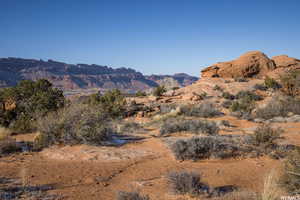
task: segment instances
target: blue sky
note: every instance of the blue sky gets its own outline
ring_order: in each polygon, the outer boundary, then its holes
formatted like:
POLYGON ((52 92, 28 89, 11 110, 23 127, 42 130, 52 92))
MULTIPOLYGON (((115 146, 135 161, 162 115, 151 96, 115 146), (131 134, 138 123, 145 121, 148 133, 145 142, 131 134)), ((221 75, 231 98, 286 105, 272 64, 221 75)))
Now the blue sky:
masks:
POLYGON ((265 52, 270 57, 275 55, 284 54, 294 57, 300 58, 300 11, 300 0, 196 0, 41 0, 0 0, 0 57, 15 57, 45 59, 52 59, 69 63, 84 63, 106 65, 113 67, 130 67, 146 74, 171 74, 179 72, 183 72, 199 76, 201 68, 219 61, 225 61, 233 59, 247 51, 258 50, 265 52))

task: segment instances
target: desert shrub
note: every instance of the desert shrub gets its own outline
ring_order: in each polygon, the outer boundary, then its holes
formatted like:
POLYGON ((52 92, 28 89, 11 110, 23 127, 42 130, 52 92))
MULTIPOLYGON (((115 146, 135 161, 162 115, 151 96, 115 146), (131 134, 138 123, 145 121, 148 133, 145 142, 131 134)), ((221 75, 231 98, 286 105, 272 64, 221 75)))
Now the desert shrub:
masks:
POLYGON ((142 126, 140 124, 135 122, 131 122, 127 121, 128 122, 125 122, 121 124, 119 129, 121 130, 118 132, 125 133, 130 133, 135 132, 142 129, 142 126))
POLYGON ((147 96, 146 92, 140 91, 139 91, 134 95, 137 97, 142 97, 147 96))
POLYGON ((265 91, 269 88, 264 85, 266 84, 255 84, 254 87, 255 90, 257 90, 265 91))
POLYGON ((201 181, 201 176, 198 174, 192 172, 188 172, 182 171, 184 172, 171 172, 167 177, 172 190, 175 194, 180 194, 185 195, 185 194, 193 196, 197 196, 204 193, 208 193, 209 192, 209 188, 206 184, 201 181))
POLYGON ((222 93, 223 89, 223 87, 222 89, 219 85, 215 85, 213 89, 213 90, 217 91, 221 91, 222 93))
POLYGON ((221 158, 233 157, 239 155, 240 155, 238 143, 231 139, 220 136, 208 136, 206 137, 194 137, 190 139, 184 140, 179 140, 175 142, 175 143, 171 145, 171 149, 176 159, 181 160, 195 160, 204 159, 212 157, 221 158))
MULTIPOLYGON (((246 191, 240 190, 242 191, 237 191, 227 194, 221 198, 223 199, 221 200, 261 200, 259 195, 257 193, 250 191, 246 191)), ((215 198, 217 199, 212 199, 215 200, 220 200, 220 198, 215 198)))
POLYGON ((269 124, 263 124, 259 126, 255 129, 253 136, 252 134, 253 143, 256 145, 262 145, 267 146, 274 145, 275 140, 277 140, 280 136, 283 131, 279 128, 279 129, 272 128, 269 124))
POLYGON ((233 112, 241 112, 241 114, 247 114, 251 112, 255 107, 255 103, 251 99, 245 98, 243 98, 232 102, 231 106, 230 107, 230 111, 233 112))
POLYGON ((98 93, 91 95, 88 101, 88 104, 93 105, 94 105, 110 116, 114 118, 121 117, 123 117, 125 112, 126 102, 124 95, 122 95, 120 90, 116 89, 114 89, 104 93, 103 95, 100 93, 98 93))
POLYGON ((281 76, 280 80, 282 87, 283 92, 287 95, 290 96, 295 96, 299 95, 300 91, 300 71, 298 70, 294 70, 287 73, 282 76, 281 76))
POLYGON ((165 86, 159 86, 155 88, 153 92, 153 95, 158 97, 163 95, 167 90, 166 90, 165 86))
POLYGON ((267 76, 264 81, 264 85, 268 88, 273 89, 277 89, 281 88, 281 85, 274 79, 267 76))
POLYGON ((261 100, 262 98, 254 93, 250 91, 239 91, 236 96, 235 95, 236 99, 231 105, 230 108, 229 108, 231 112, 233 112, 232 114, 238 117, 241 117, 245 119, 250 119, 252 110, 255 108, 255 101, 261 100))
POLYGON ((41 147, 46 146, 57 143, 72 144, 86 144, 97 145, 102 144, 102 142, 108 139, 113 132, 110 120, 106 113, 98 109, 98 107, 88 105, 84 104, 75 104, 58 111, 59 112, 51 113, 43 118, 38 120, 37 126, 40 133, 40 136, 36 138, 36 145, 41 147))
POLYGON ((236 97, 228 92, 223 92, 222 95, 222 97, 228 100, 234 100, 235 98, 236 97))
POLYGON ((283 187, 284 186, 287 190, 288 192, 294 195, 299 195, 300 193, 300 150, 298 147, 295 151, 291 152, 287 159, 286 158, 285 164, 284 173, 280 181, 283 187))
POLYGON ((11 135, 12 133, 12 131, 10 129, 3 127, 0 126, 0 140, 4 139, 11 135))
POLYGON ((164 114, 169 113, 174 110, 176 110, 178 106, 174 104, 162 104, 159 106, 160 114, 164 114))
POLYGON ((233 103, 234 102, 230 100, 226 100, 222 103, 222 107, 226 108, 227 109, 231 107, 233 103))
POLYGON ((280 116, 282 117, 286 117, 287 116, 289 112, 291 112, 295 114, 300 114, 300 100, 290 97, 274 97, 266 106, 262 108, 258 108, 255 114, 256 118, 269 119, 280 116))
POLYGON ((119 191, 117 195, 117 200, 150 200, 149 196, 142 195, 138 192, 129 192, 119 191))
POLYGON ((0 104, 4 105, 0 111, 0 125, 7 127, 19 132, 31 131, 34 127, 34 122, 38 117, 45 116, 47 113, 58 110, 58 109, 63 107, 65 103, 65 99, 62 91, 52 87, 52 85, 48 80, 42 79, 35 82, 28 80, 20 81, 18 85, 14 87, 2 89, 0 92, 0 104))
POLYGON ((4 136, 3 134, 0 140, 0 155, 12 153, 16 152, 21 150, 20 147, 17 146, 16 140, 8 135, 4 136))
POLYGON ((160 134, 163 135, 171 133, 186 131, 189 131, 193 133, 198 134, 202 133, 204 134, 213 135, 218 134, 219 129, 215 122, 200 120, 188 120, 180 118, 170 118, 166 120, 165 120, 162 125, 160 129, 160 134))
POLYGON ((201 99, 205 99, 207 97, 207 93, 205 92, 203 92, 199 94, 200 98, 201 99))
POLYGON ((240 91, 234 96, 238 99, 247 99, 251 101, 257 101, 262 100, 262 97, 258 95, 253 92, 249 91, 242 91, 244 90, 240 91))
POLYGON ((248 80, 246 78, 242 77, 235 77, 234 80, 236 82, 248 82, 248 80))
POLYGON ((219 110, 218 109, 217 110, 215 105, 209 102, 206 102, 199 105, 193 105, 185 106, 181 107, 181 113, 184 115, 189 116, 202 117, 206 118, 213 117, 217 116, 221 114, 219 110))

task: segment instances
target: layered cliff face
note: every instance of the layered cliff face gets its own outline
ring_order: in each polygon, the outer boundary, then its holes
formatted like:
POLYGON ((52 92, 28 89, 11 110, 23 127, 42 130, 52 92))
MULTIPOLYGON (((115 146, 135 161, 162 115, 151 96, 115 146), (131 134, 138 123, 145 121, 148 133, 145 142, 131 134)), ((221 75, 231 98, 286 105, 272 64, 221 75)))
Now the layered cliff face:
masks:
POLYGON ((160 85, 164 85, 166 88, 171 89, 175 87, 184 87, 189 85, 197 81, 199 79, 196 77, 190 76, 184 73, 178 73, 171 76, 172 75, 156 75, 146 76, 146 78, 155 82, 159 84, 160 85))
POLYGON ((220 62, 213 65, 201 71, 202 77, 215 77, 230 78, 241 77, 245 78, 256 77, 262 77, 280 68, 300 68, 300 61, 297 59, 286 56, 287 55, 276 56, 271 59, 267 57, 264 53, 257 51, 251 51, 244 54, 235 60, 227 62, 220 62))
MULTIPOLYGON (((108 89, 117 88, 127 92, 134 92, 151 88, 158 86, 159 82, 163 77, 153 80, 145 76, 141 73, 129 68, 120 68, 114 69, 106 66, 81 64, 76 64, 76 65, 59 62, 51 60, 46 61, 30 59, 10 58, 2 58, 0 61, 0 87, 14 86, 21 80, 27 79, 32 80, 37 80, 42 78, 47 79, 52 82, 54 86, 62 89, 66 91, 70 90, 79 89, 97 88, 105 90, 108 89)), ((179 86, 184 86, 192 80, 196 80, 197 78, 185 75, 185 77, 181 77, 178 82, 179 86)), ((174 81, 178 81, 175 77, 174 81)))

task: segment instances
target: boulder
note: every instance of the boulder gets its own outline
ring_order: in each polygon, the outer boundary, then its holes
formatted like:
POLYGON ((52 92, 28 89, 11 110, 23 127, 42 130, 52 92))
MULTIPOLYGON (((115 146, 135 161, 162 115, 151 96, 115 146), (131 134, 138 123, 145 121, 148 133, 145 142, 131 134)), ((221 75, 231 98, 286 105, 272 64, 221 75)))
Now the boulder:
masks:
POLYGON ((300 115, 296 115, 286 118, 286 122, 300 122, 300 115))
POLYGON ((276 66, 273 60, 269 59, 265 54, 259 51, 251 51, 245 54, 244 54, 237 59, 232 61, 226 62, 220 62, 213 65, 201 71, 202 75, 202 77, 214 77, 231 78, 242 77, 246 78, 251 77, 259 77, 264 75, 269 71, 273 70, 277 67, 276 66))
POLYGON ((280 56, 276 56, 272 57, 272 59, 277 67, 287 68, 290 67, 300 67, 300 60, 299 60, 295 58, 290 57, 286 55, 278 55, 280 56))

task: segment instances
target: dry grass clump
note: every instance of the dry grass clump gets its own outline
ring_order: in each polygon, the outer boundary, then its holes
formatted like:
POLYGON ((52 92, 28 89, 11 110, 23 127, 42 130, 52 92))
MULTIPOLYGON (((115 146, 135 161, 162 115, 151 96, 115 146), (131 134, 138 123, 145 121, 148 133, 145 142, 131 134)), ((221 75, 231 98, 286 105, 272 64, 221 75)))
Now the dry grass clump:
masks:
POLYGON ((209 192, 209 186, 202 182, 201 177, 200 175, 193 172, 188 172, 185 171, 181 172, 171 172, 168 176, 168 181, 171 186, 172 191, 176 194, 186 195, 185 194, 192 196, 198 196, 202 194, 208 194, 209 192))
POLYGON ((143 130, 143 126, 141 124, 131 121, 128 121, 121 123, 119 127, 119 130, 117 130, 121 133, 136 133, 138 131, 143 130))
POLYGON ((265 178, 264 182, 264 186, 263 191, 261 195, 261 200, 275 200, 279 199, 280 195, 279 194, 278 180, 278 176, 275 170, 272 170, 265 178))
POLYGON ((178 132, 187 131, 191 132, 195 134, 201 134, 214 135, 218 134, 219 129, 215 122, 203 120, 189 120, 181 118, 169 118, 162 123, 160 130, 160 135, 164 135, 178 132))
POLYGON ((279 139, 281 134, 283 133, 283 130, 279 128, 276 129, 271 127, 269 124, 262 124, 256 128, 253 135, 252 134, 252 138, 254 145, 259 145, 270 146, 275 144, 275 140, 279 139))
POLYGON ((295 145, 285 144, 279 144, 275 141, 280 138, 282 131, 281 129, 275 129, 269 126, 263 124, 256 129, 254 134, 250 135, 237 136, 221 135, 207 136, 199 137, 195 137, 188 139, 180 139, 173 143, 170 148, 174 155, 176 159, 181 160, 198 160, 212 158, 218 158, 222 159, 239 156, 244 157, 256 157, 260 156, 267 155, 274 159, 279 159, 284 158, 288 155, 291 150, 295 149, 295 145))
POLYGON ((296 96, 300 94, 300 70, 293 70, 287 73, 282 76, 281 75, 280 81, 282 85, 282 90, 286 95, 291 96, 296 96))
POLYGON ((284 174, 283 175, 280 181, 283 187, 291 194, 295 195, 299 195, 300 193, 300 150, 298 147, 296 150, 292 151, 285 162, 284 174))
POLYGON ((199 105, 195 105, 185 106, 181 107, 181 114, 186 116, 190 116, 208 118, 218 116, 222 114, 216 107, 217 106, 212 103, 208 102, 206 102, 199 105))
POLYGON ((257 109, 255 116, 256 118, 269 119, 276 117, 285 117, 287 116, 289 112, 291 112, 295 114, 300 114, 300 100, 296 98, 279 96, 277 96, 273 98, 272 99, 265 107, 257 109))
POLYGON ((147 196, 141 194, 138 192, 129 192, 119 191, 117 195, 117 200, 150 200, 149 196, 145 195, 147 196))
POLYGON ((215 198, 211 200, 260 200, 260 198, 258 194, 253 192, 247 191, 235 191, 237 192, 233 192, 226 195, 221 198, 215 198))
POLYGON ((12 131, 10 129, 3 127, 0 126, 0 141, 4 139, 5 139, 12 134, 12 131))
POLYGON ((246 91, 242 90, 243 91, 240 91, 234 96, 238 99, 242 99, 246 98, 252 101, 258 101, 264 99, 259 95, 255 94, 255 93, 250 91, 246 91))
POLYGON ((223 158, 234 157, 240 155, 244 150, 238 142, 230 138, 223 136, 208 136, 204 137, 194 137, 190 139, 185 140, 181 139, 176 141, 175 143, 171 145, 171 149, 176 159, 181 160, 197 160, 211 158, 211 157, 218 158, 223 158))
POLYGON ((14 153, 12 152, 20 151, 20 149, 17 145, 16 140, 10 136, 12 132, 10 130, 6 128, 0 127, 0 155, 5 154, 14 153))
POLYGON ((98 145, 109 138, 113 131, 109 117, 107 117, 106 113, 90 105, 79 104, 75 104, 61 110, 58 112, 52 113, 44 118, 40 119, 37 124, 38 130, 40 132, 40 136, 35 139, 36 146, 46 146, 57 143, 70 144, 85 144, 98 145))

